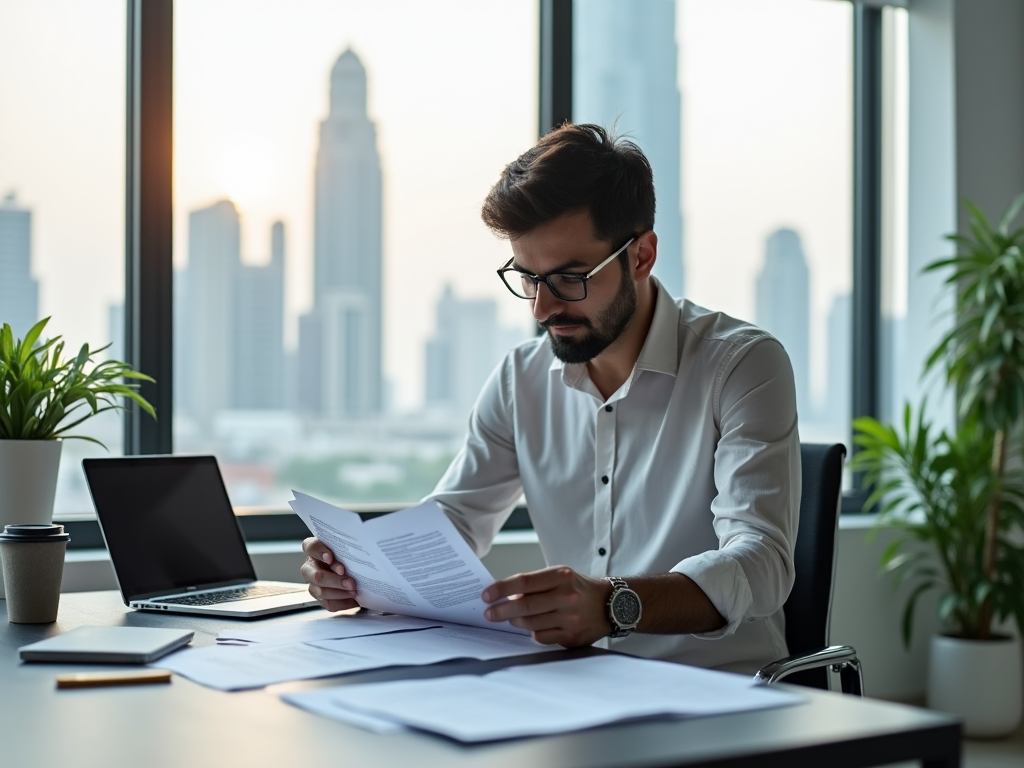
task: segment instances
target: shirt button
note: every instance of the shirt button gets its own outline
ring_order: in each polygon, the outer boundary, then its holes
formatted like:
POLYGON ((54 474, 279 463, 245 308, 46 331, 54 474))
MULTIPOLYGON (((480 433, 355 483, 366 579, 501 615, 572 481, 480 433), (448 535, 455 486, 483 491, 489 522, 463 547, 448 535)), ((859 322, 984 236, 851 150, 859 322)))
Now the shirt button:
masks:
POLYGON ((613 410, 613 406, 611 405, 606 405, 605 407, 605 411, 608 412, 612 412, 613 410))
POLYGON ((607 484, 609 483, 609 479, 608 476, 603 476, 602 475, 601 480, 603 484, 607 484))
POLYGON ((598 550, 599 555, 602 556, 606 555, 606 549, 602 547, 598 550))

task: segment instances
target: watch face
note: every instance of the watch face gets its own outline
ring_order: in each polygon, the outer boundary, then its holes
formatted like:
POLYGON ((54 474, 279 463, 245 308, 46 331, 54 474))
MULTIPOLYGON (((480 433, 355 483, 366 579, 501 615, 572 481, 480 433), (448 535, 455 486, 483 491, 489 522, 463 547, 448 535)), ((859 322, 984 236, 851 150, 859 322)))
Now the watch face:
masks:
POLYGON ((630 590, 622 590, 617 593, 612 602, 611 609, 614 617, 620 626, 630 626, 636 624, 640 617, 641 613, 641 605, 639 599, 635 593, 630 590))

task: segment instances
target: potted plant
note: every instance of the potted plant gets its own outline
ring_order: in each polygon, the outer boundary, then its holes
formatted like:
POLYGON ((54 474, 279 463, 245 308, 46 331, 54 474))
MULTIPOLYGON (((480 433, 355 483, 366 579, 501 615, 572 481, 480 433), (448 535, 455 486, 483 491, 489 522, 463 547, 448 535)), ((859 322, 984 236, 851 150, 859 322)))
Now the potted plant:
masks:
POLYGON ((854 443, 861 448, 851 464, 872 491, 865 506, 880 508, 879 524, 897 528, 897 536, 882 554, 882 568, 911 586, 903 617, 903 639, 908 644, 917 599, 928 590, 940 589, 939 612, 943 633, 933 638, 929 668, 928 705, 962 715, 966 735, 993 736, 1011 732, 1020 721, 1022 704, 1021 652, 1018 637, 996 632, 996 622, 1014 621, 1021 635, 1024 631, 1024 485, 1019 455, 1011 458, 1011 449, 1019 442, 1024 411, 1024 228, 1009 229, 1024 205, 1021 194, 993 228, 979 210, 968 202, 971 236, 948 236, 958 246, 956 255, 928 264, 926 271, 951 270, 945 282, 957 291, 953 326, 929 356, 925 370, 941 369, 958 402, 955 428, 938 431, 928 422, 923 402, 916 417, 907 405, 901 431, 866 417, 854 420, 854 443))
POLYGON ((138 381, 154 381, 149 377, 136 371, 125 363, 113 360, 94 363, 94 356, 108 347, 92 350, 86 343, 74 357, 64 357, 64 343, 59 336, 39 342, 48 321, 47 317, 35 324, 21 340, 16 340, 10 326, 5 323, 0 331, 0 529, 10 523, 47 523, 51 522, 62 439, 80 439, 102 444, 94 438, 69 432, 90 418, 106 411, 123 410, 125 398, 134 402, 155 419, 155 410, 138 392, 138 381))

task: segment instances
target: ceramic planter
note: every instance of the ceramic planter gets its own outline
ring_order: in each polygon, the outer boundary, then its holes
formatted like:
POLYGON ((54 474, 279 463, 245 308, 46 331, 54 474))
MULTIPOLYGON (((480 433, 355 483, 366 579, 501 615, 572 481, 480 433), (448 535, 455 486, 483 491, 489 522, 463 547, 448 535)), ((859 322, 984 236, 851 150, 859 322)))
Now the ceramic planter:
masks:
POLYGON ((992 738, 1006 735, 1015 730, 1021 719, 1024 690, 1020 641, 1015 637, 1001 637, 989 640, 969 640, 937 635, 932 638, 928 672, 928 707, 954 714, 963 719, 963 735, 970 737, 992 738))
MULTIPOLYGON (((48 524, 52 522, 53 509, 62 444, 60 440, 0 440, 0 531, 7 524, 48 524)), ((0 578, 0 598, 4 597, 2 578, 0 578)))

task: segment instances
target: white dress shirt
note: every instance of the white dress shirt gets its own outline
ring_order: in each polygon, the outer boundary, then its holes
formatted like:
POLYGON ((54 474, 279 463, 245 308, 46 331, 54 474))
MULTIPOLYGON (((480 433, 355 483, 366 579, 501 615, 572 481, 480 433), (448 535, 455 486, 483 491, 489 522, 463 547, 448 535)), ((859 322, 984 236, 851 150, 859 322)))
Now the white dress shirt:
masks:
POLYGON ((782 606, 793 584, 793 544, 796 538, 801 482, 794 380, 788 356, 773 336, 744 322, 671 297, 655 280, 657 295, 652 324, 631 376, 605 401, 591 380, 585 364, 565 364, 556 359, 545 336, 515 347, 489 378, 474 408, 465 444, 432 494, 481 556, 523 494, 547 564, 566 565, 593 578, 682 572, 701 588, 728 623, 722 630, 698 635, 633 634, 618 641, 606 638, 597 644, 636 655, 748 672, 787 654, 782 606))

